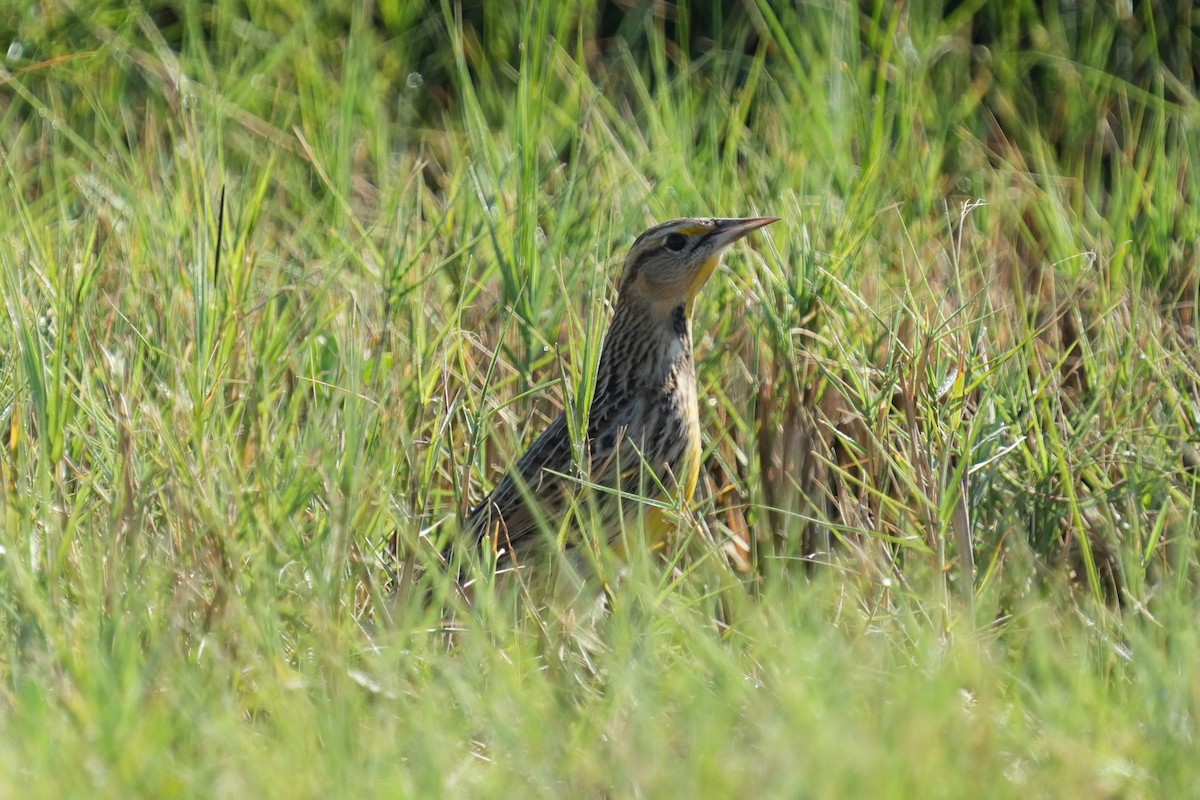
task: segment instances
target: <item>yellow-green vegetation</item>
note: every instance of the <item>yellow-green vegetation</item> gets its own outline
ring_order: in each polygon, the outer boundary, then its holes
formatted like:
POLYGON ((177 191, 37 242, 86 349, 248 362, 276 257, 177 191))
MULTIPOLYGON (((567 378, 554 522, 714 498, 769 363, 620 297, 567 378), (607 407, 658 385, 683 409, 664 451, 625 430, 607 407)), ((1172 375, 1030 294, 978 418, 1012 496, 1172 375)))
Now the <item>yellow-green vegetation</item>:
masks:
POLYGON ((1200 554, 1200 353, 1197 342, 1200 140, 1195 13, 1176 3, 949 2, 469 4, 413 2, 6 0, 0 21, 0 795, 30 797, 1180 797, 1195 793, 1200 702, 1200 554), (630 551, 621 571, 602 557, 608 611, 563 606, 483 573, 465 607, 436 558, 466 513, 560 409, 579 431, 623 254, 638 231, 670 217, 780 215, 784 219, 732 250, 701 296, 694 319, 704 455, 697 500, 664 552, 630 551))

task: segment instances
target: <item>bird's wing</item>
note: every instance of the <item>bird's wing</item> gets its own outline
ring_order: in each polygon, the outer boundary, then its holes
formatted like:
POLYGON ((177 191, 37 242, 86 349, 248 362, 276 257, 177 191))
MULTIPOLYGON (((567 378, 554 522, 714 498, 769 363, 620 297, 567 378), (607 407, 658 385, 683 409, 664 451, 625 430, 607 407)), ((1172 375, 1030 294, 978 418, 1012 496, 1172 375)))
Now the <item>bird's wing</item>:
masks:
MULTIPOLYGON (((517 550, 539 531, 539 519, 557 517, 580 484, 574 477, 574 461, 566 418, 561 414, 535 441, 518 462, 514 472, 505 476, 485 501, 473 510, 467 520, 467 528, 479 542, 492 538, 494 547, 510 551, 517 550), (527 500, 528 495, 536 501, 536 512, 527 500)), ((659 495, 659 483, 669 480, 666 466, 655 456, 658 442, 648 440, 648 436, 660 434, 661 420, 652 402, 643 396, 624 394, 610 401, 602 396, 595 399, 588 421, 588 439, 585 446, 588 464, 580 476, 583 481, 602 487, 599 491, 611 494, 616 489, 620 496, 598 496, 597 501, 605 518, 616 517, 619 508, 629 506, 637 495, 659 495)))
POLYGON ((590 481, 609 490, 620 490, 619 505, 627 505, 634 501, 634 496, 655 496, 659 494, 659 482, 668 477, 663 471, 664 465, 658 463, 659 444, 655 439, 662 421, 653 404, 644 397, 627 395, 607 408, 603 406, 593 410, 593 418, 589 420, 590 438, 590 481))
POLYGON ((558 476, 571 471, 572 451, 565 415, 560 414, 533 443, 517 463, 515 474, 507 474, 484 501, 472 511, 467 520, 467 529, 473 532, 478 542, 494 536, 496 546, 510 551, 524 539, 538 531, 538 517, 526 501, 526 493, 536 498, 541 516, 553 515, 564 506, 570 482, 558 476), (525 492, 517 481, 525 484, 525 492))

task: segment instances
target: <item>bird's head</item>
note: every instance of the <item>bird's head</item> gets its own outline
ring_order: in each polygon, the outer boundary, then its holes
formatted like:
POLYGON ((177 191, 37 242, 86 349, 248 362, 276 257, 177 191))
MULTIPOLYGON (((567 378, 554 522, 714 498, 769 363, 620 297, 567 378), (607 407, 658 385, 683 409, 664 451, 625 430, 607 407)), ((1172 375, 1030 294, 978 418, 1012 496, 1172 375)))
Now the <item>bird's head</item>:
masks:
POLYGON ((681 304, 690 319, 696 297, 716 268, 723 253, 731 244, 755 230, 777 221, 777 217, 714 219, 686 218, 663 223, 649 229, 636 239, 627 256, 620 284, 621 302, 636 301, 660 312, 664 318, 681 304))

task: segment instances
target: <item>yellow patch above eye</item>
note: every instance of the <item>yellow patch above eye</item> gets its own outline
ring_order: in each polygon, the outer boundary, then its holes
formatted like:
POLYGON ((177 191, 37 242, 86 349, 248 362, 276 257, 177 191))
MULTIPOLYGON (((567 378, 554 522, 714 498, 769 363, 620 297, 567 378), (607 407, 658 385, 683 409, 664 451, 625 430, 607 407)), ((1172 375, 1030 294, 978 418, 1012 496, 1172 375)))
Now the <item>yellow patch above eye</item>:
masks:
POLYGON ((695 235, 705 233, 708 229, 701 226, 690 226, 686 227, 681 227, 672 232, 680 233, 686 235, 695 235))

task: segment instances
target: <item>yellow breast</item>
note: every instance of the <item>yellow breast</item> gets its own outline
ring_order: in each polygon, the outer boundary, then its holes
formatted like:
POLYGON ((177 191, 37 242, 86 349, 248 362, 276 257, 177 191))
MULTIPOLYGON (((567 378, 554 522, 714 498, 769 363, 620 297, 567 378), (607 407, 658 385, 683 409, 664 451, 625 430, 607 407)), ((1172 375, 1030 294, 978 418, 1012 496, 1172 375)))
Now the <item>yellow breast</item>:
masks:
POLYGON ((682 487, 682 498, 685 503, 690 502, 694 495, 699 476, 701 456, 701 442, 698 419, 695 419, 690 427, 690 436, 685 456, 682 487))
MULTIPOLYGON (((698 423, 688 426, 689 432, 685 452, 680 465, 680 501, 685 508, 694 496, 699 477, 701 456, 701 443, 698 423)), ((650 508, 645 515, 645 535, 648 544, 653 547, 660 546, 665 538, 675 528, 675 514, 659 508, 650 508)))

